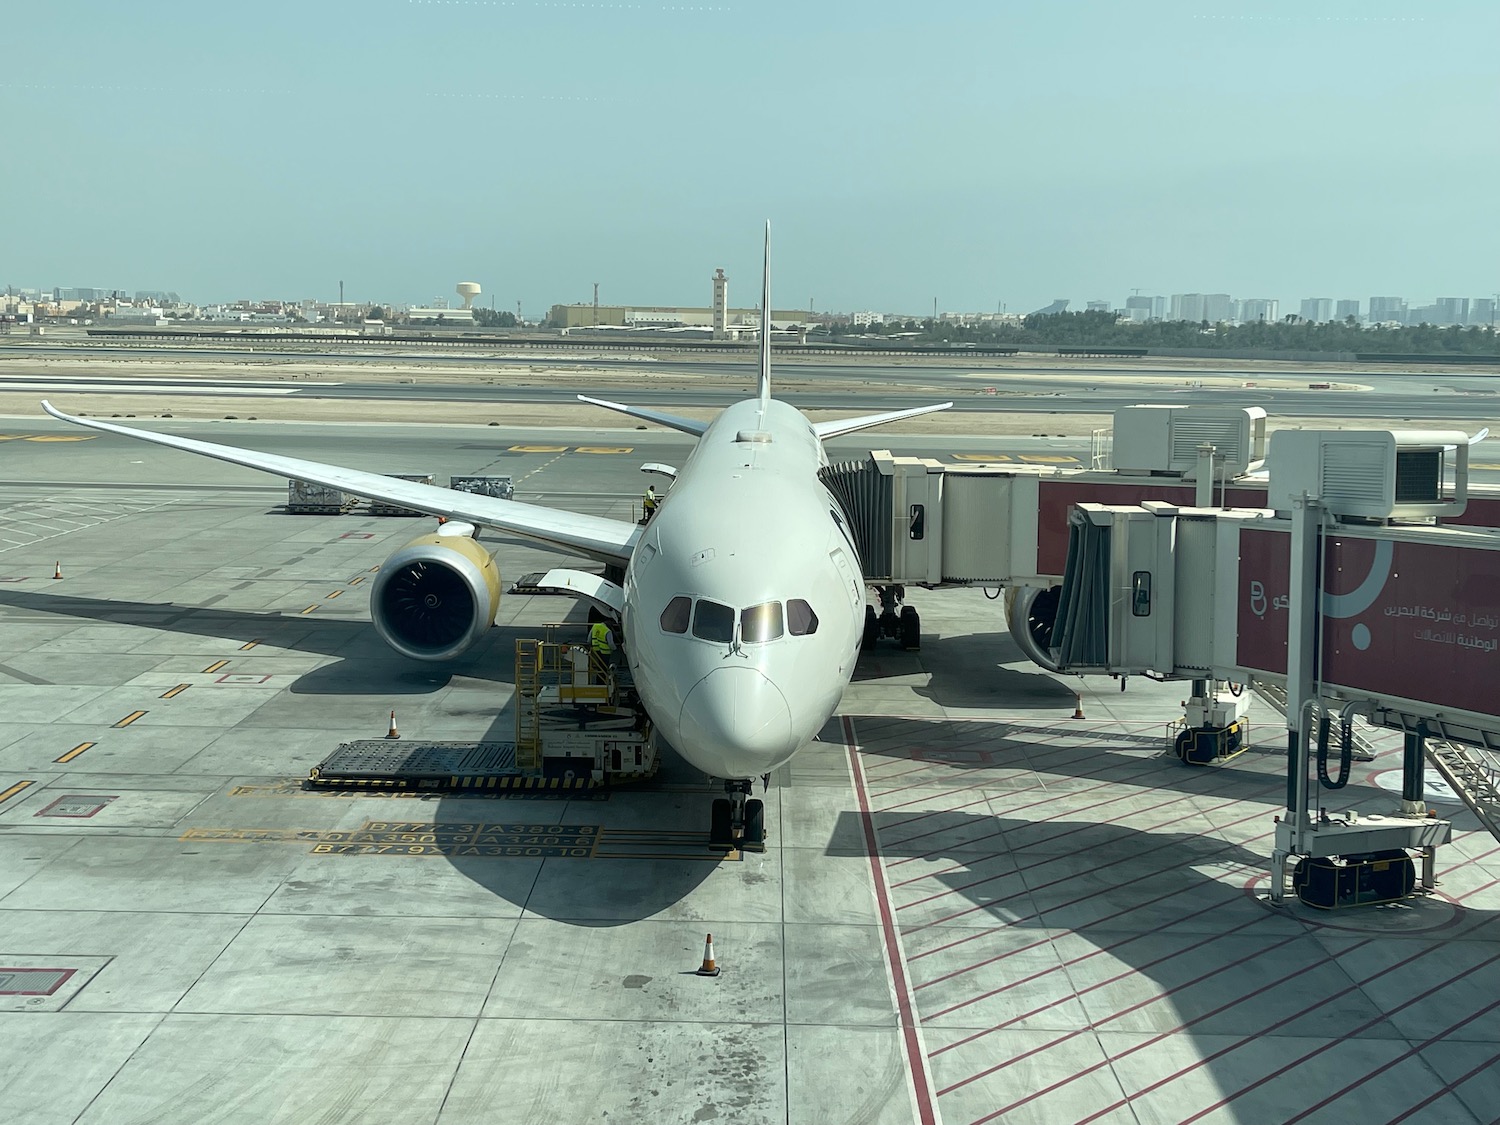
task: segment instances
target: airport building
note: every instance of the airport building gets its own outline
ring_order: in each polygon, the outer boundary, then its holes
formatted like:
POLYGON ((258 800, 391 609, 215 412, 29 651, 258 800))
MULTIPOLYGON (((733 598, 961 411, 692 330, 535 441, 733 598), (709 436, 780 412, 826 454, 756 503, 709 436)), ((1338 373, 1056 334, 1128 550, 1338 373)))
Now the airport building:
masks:
MULTIPOLYGON (((673 330, 680 331, 697 329, 717 339, 733 339, 744 333, 756 333, 760 330, 761 314, 759 308, 730 308, 727 299, 727 278, 721 268, 711 278, 713 290, 711 307, 651 306, 621 306, 586 303, 552 305, 548 318, 550 326, 566 331, 581 329, 673 330)), ((811 315, 801 310, 773 310, 770 319, 774 330, 806 325, 811 315)))

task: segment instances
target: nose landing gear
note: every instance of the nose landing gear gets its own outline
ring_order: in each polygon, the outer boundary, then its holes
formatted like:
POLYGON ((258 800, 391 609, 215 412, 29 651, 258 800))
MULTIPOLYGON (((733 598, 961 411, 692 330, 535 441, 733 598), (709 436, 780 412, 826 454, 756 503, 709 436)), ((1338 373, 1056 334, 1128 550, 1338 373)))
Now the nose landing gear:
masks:
POLYGON ((714 800, 712 808, 709 848, 714 851, 727 852, 737 849, 745 851, 764 852, 766 848, 764 804, 761 800, 750 798, 753 782, 747 779, 725 781, 725 790, 729 797, 714 800))

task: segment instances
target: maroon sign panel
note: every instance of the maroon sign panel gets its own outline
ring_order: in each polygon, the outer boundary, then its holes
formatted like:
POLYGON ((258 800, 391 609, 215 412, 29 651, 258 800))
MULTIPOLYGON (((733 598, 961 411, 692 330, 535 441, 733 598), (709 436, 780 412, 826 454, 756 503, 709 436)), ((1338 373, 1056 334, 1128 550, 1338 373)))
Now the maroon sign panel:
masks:
POLYGON ((1237 663, 1241 666, 1285 675, 1287 667, 1287 641, 1289 629, 1290 533, 1246 528, 1241 530, 1239 540, 1239 589, 1237 623, 1237 663))
MULTIPOLYGON (((1055 480, 1044 478, 1039 481, 1038 518, 1038 575, 1061 577, 1065 568, 1068 539, 1068 516, 1073 505, 1081 503, 1137 504, 1151 499, 1190 507, 1196 500, 1193 485, 1144 485, 1132 480, 1117 483, 1076 481, 1065 478, 1055 480)), ((1500 499, 1470 496, 1463 516, 1442 518, 1442 524, 1500 528, 1500 499)), ((1249 487, 1230 487, 1224 502, 1232 508, 1264 509, 1267 503, 1266 487, 1262 484, 1249 487)))
MULTIPOLYGON (((1068 538, 1068 517, 1073 506, 1082 503, 1121 505, 1139 504, 1148 501, 1160 501, 1189 507, 1195 503, 1195 488, 1191 485, 1143 485, 1136 482, 1097 483, 1041 479, 1039 483, 1038 514, 1038 575, 1062 577, 1066 565, 1068 538)), ((1229 507, 1261 509, 1265 507, 1266 495, 1264 487, 1247 489, 1230 487, 1224 500, 1229 507)))
MULTIPOLYGON (((1500 550, 1329 535, 1324 541, 1322 679, 1379 696, 1395 696, 1429 703, 1436 707, 1500 716, 1500 550)), ((1237 662, 1242 666, 1284 674, 1287 662, 1290 534, 1246 528, 1241 532, 1237 662)))

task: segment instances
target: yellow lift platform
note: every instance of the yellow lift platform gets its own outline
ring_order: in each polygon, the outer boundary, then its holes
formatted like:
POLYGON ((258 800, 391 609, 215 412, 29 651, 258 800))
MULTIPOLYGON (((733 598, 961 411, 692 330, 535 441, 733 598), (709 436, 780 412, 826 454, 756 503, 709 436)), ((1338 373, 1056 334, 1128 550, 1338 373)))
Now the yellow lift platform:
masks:
POLYGON ((548 625, 544 637, 518 639, 515 652, 514 741, 441 742, 374 739, 343 743, 308 774, 307 788, 486 793, 589 790, 649 779, 660 765, 649 720, 640 708, 627 667, 594 655, 586 640, 563 639, 586 628, 578 625, 548 625))

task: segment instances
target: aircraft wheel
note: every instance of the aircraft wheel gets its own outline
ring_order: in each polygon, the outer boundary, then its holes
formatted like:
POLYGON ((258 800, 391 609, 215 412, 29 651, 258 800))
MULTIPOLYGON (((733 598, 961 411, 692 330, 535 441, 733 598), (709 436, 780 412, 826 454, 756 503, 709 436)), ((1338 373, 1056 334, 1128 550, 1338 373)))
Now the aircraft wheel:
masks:
POLYGON ((765 814, 763 801, 756 799, 752 799, 746 802, 744 831, 742 841, 743 850, 748 851, 762 852, 766 851, 765 814))
POLYGON ((907 651, 916 651, 920 649, 920 618, 916 610, 912 606, 907 606, 902 609, 899 620, 899 634, 901 646, 907 651))
POLYGON ((867 651, 873 649, 876 645, 880 634, 879 623, 874 607, 866 604, 864 625, 861 645, 861 649, 867 651))
POLYGON ((735 846, 732 830, 731 802, 727 799, 721 798, 713 801, 712 806, 709 845, 710 850, 724 852, 732 851, 735 846))

